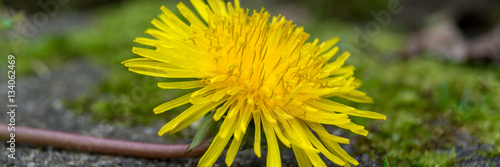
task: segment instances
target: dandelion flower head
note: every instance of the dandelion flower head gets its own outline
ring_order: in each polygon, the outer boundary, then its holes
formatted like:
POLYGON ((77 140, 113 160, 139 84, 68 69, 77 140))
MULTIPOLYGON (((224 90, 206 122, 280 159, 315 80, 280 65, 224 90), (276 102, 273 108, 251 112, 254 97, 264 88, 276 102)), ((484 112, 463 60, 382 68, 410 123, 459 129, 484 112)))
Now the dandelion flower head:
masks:
POLYGON ((268 166, 281 166, 281 161, 278 142, 292 149, 300 166, 326 166, 318 154, 320 153, 336 164, 346 166, 359 163, 341 148, 339 143, 348 144, 349 139, 330 134, 323 125, 333 125, 365 136, 369 133, 363 127, 350 121, 349 116, 354 116, 385 120, 385 116, 374 112, 359 110, 328 99, 334 96, 361 103, 371 103, 372 99, 357 89, 361 82, 353 77, 354 67, 343 64, 350 55, 347 51, 337 54, 339 48, 335 46, 339 39, 334 38, 322 43, 317 39, 311 42, 307 42, 309 35, 283 16, 271 16, 266 10, 254 11, 241 8, 238 0, 227 4, 220 0, 208 0, 208 5, 201 0, 190 0, 198 14, 181 2, 176 6, 187 22, 182 20, 166 7, 161 7, 163 13, 151 22, 157 29, 148 29, 144 32, 156 39, 138 37, 134 41, 140 44, 151 46, 157 49, 134 47, 132 51, 143 57, 126 60, 122 64, 134 72, 145 75, 168 78, 185 78, 183 82, 159 82, 158 87, 165 89, 194 89, 195 91, 160 105, 154 109, 154 113, 161 113, 185 104, 191 106, 162 127, 158 134, 173 133, 185 128, 208 113, 214 112, 213 119, 222 123, 208 150, 199 161, 199 166, 212 166, 229 143, 225 161, 228 166, 232 164, 249 126, 255 127, 253 148, 257 157, 261 157, 261 139, 263 134, 267 142, 267 157, 266 162, 268 166), (336 60, 328 62, 334 55, 336 60))

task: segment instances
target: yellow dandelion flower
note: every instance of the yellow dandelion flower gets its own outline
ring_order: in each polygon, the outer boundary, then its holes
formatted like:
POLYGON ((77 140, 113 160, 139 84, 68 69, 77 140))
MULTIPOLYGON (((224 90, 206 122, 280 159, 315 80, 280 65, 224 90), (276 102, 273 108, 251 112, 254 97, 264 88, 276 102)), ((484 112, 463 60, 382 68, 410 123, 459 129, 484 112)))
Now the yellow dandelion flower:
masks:
POLYGON ((241 8, 238 0, 226 4, 221 0, 209 0, 207 5, 201 0, 190 0, 201 19, 183 3, 179 3, 177 7, 182 15, 189 23, 183 21, 166 7, 161 6, 162 14, 151 22, 158 29, 148 29, 144 32, 151 35, 157 39, 135 38, 137 43, 155 47, 156 50, 134 47, 132 52, 143 57, 126 60, 122 63, 131 71, 150 76, 169 78, 194 78, 188 81, 176 82, 159 82, 158 87, 165 89, 183 89, 202 88, 154 108, 154 113, 158 114, 179 106, 190 103, 190 107, 165 125, 157 134, 162 135, 168 132, 173 133, 183 129, 210 112, 215 112, 213 119, 217 121, 223 121, 209 148, 199 162, 200 166, 212 166, 230 141, 225 162, 229 167, 232 163, 250 123, 255 123, 254 149, 256 156, 261 157, 261 137, 262 129, 268 144, 267 166, 281 166, 278 141, 293 149, 300 166, 326 166, 319 156, 319 152, 336 164, 346 166, 359 164, 340 147, 338 143, 349 144, 349 139, 329 134, 322 125, 333 125, 365 136, 369 133, 362 126, 352 123, 348 115, 376 119, 385 119, 385 116, 374 112, 360 110, 326 99, 334 96, 362 103, 371 103, 372 99, 363 92, 355 89, 362 83, 353 77, 354 66, 344 66, 344 62, 351 55, 347 52, 342 53, 334 62, 327 62, 340 50, 336 45, 338 37, 319 44, 317 39, 312 42, 306 42, 309 36, 302 28, 293 24, 282 16, 273 17, 263 9, 259 12, 241 8))

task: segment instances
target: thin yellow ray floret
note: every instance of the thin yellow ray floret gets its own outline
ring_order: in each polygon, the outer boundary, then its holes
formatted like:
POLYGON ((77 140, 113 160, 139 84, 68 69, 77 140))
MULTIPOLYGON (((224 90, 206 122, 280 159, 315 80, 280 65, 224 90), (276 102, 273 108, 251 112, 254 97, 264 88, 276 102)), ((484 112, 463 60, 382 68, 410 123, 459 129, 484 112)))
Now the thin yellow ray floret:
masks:
POLYGON ((190 81, 174 82, 159 82, 157 86, 163 89, 189 89, 201 87, 206 86, 207 84, 198 80, 194 81, 190 81))
POLYGON ((254 147, 254 151, 258 158, 259 157, 260 159, 261 155, 260 143, 261 139, 261 121, 260 114, 259 112, 255 112, 253 113, 253 117, 255 124, 255 132, 254 147))
POLYGON ((281 166, 281 159, 279 151, 279 147, 277 141, 276 136, 273 129, 272 124, 266 121, 262 121, 263 125, 263 127, 267 142, 268 142, 268 146, 267 165, 270 166, 281 166))
POLYGON ((174 133, 179 130, 184 128, 191 124, 203 116, 208 112, 223 102, 225 101, 223 100, 219 101, 221 102, 208 103, 195 105, 192 106, 165 125, 162 127, 158 133, 160 136, 168 132, 174 133))
POLYGON ((162 104, 153 109, 154 113, 157 114, 162 113, 176 107, 189 103, 189 101, 191 97, 192 93, 188 93, 190 94, 183 95, 183 96, 165 103, 162 104))

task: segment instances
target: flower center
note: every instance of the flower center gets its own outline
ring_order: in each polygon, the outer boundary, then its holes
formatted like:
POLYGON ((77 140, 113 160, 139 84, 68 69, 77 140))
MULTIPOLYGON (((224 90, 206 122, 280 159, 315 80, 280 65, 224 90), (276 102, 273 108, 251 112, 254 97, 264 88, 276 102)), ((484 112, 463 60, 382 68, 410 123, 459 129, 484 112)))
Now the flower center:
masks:
POLYGON ((227 89, 228 94, 237 93, 247 98, 249 104, 256 102, 271 102, 280 101, 282 108, 296 99, 295 105, 300 105, 302 101, 317 97, 311 96, 303 96, 299 99, 295 98, 296 94, 304 90, 323 87, 327 85, 319 76, 325 74, 319 70, 325 62, 325 58, 318 56, 321 50, 316 41, 312 43, 305 43, 309 36, 302 28, 292 24, 292 21, 286 21, 284 17, 275 17, 269 22, 270 14, 262 10, 260 13, 255 12, 250 16, 242 10, 228 17, 222 17, 215 15, 209 20, 208 26, 201 38, 197 37, 193 38, 193 43, 204 42, 208 44, 206 49, 216 67, 213 77, 206 79, 211 84, 225 85, 220 89, 227 89))

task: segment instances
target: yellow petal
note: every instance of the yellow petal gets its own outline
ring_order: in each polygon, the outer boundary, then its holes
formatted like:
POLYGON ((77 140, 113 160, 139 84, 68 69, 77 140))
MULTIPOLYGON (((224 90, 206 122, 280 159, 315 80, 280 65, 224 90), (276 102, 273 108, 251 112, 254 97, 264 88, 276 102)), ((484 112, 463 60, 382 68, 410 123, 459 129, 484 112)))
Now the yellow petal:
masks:
POLYGON ((236 116, 232 118, 226 117, 226 118, 223 122, 220 129, 219 128, 218 136, 222 138, 226 138, 227 137, 234 132, 236 128, 235 123, 238 119, 239 121, 238 114, 236 114, 236 116), (227 128, 228 127, 232 127, 231 128, 227 128), (222 128, 225 127, 227 127, 226 128, 222 128))
POLYGON ((333 62, 325 65, 322 69, 322 71, 331 72, 339 69, 344 63, 350 55, 350 53, 346 51, 341 55, 333 62))
POLYGON ((323 110, 332 111, 343 113, 354 116, 369 118, 374 119, 381 119, 385 120, 387 116, 374 112, 368 111, 358 110, 352 107, 347 106, 327 99, 321 98, 320 99, 313 101, 308 102, 308 104, 323 110))
POLYGON ((139 38, 134 39, 134 42, 145 45, 154 46, 161 42, 160 40, 145 38, 141 37, 137 37, 139 38))
POLYGON ((208 17, 209 19, 208 11, 207 13, 205 6, 207 5, 202 1, 204 0, 190 0, 190 1, 193 5, 200 15, 205 21, 206 22, 208 22, 208 17))
MULTIPOLYGON (((338 157, 333 154, 326 148, 324 146, 314 135, 302 121, 298 121, 306 134, 309 140, 313 145, 316 148, 326 157, 333 162, 341 166, 345 165, 345 163, 338 157)), ((313 162, 316 160, 316 156, 313 157, 315 158, 311 158, 312 163, 313 162)))
POLYGON ((327 112, 322 110, 318 110, 318 111, 312 114, 305 113, 305 114, 300 115, 296 115, 296 117, 301 119, 313 122, 316 122, 324 124, 335 125, 342 125, 350 122, 350 120, 346 114, 338 114, 331 112, 327 112))
POLYGON ((329 133, 324 128, 321 124, 312 122, 307 122, 307 123, 311 129, 312 129, 320 136, 322 136, 334 142, 335 142, 346 144, 350 144, 349 139, 333 135, 329 133))
POLYGON ((322 55, 325 59, 326 60, 332 59, 330 58, 332 57, 338 52, 339 48, 337 47, 334 48, 330 50, 330 51, 322 55))
MULTIPOLYGON (((166 44, 167 42, 169 43, 177 41, 180 39, 185 38, 179 34, 171 35, 172 34, 168 34, 173 32, 171 31, 173 30, 168 30, 166 32, 156 29, 148 28, 144 33, 148 34, 160 40, 165 42, 166 44)), ((156 20, 154 20, 151 22, 160 22, 156 20)), ((162 47, 172 47, 170 46, 162 45, 164 46, 162 47)), ((158 48, 159 46, 157 45, 153 45, 158 48)), ((162 22, 161 24, 163 24, 162 22)))
MULTIPOLYGON (((329 49, 338 43, 339 39, 340 38, 334 37, 336 38, 333 38, 321 44, 320 47, 322 48, 321 53, 322 53, 329 49)), ((326 60, 328 60, 327 58, 326 60)))
MULTIPOLYGON (((241 140, 246 132, 246 127, 243 129, 241 128, 242 126, 247 126, 249 121, 248 120, 252 117, 249 117, 251 113, 252 112, 247 112, 243 111, 239 113, 238 119, 235 124, 236 127, 234 135, 234 139, 239 140, 241 140)), ((244 108, 246 107, 241 107, 244 108)))
POLYGON ((207 0, 207 1, 211 8, 214 13, 220 16, 227 16, 227 11, 225 7, 224 2, 221 0, 207 0))
POLYGON ((289 122, 289 126, 291 126, 291 129, 287 129, 285 130, 290 131, 286 133, 290 135, 291 135, 289 139, 294 139, 294 145, 295 145, 303 149, 306 153, 307 154, 309 152, 320 153, 320 151, 313 147, 304 131, 306 130, 309 131, 309 129, 304 129, 299 125, 299 121, 301 121, 302 120, 294 119, 290 119, 289 122))
POLYGON ((235 10, 241 9, 240 8, 240 4, 239 0, 234 0, 235 6, 235 10))
POLYGON ((220 85, 215 85, 211 84, 209 85, 208 85, 201 89, 194 92, 193 93, 191 96, 193 98, 199 96, 206 95, 207 92, 215 91, 216 89, 220 87, 220 85))
POLYGON ((380 119, 385 120, 386 118, 386 116, 379 113, 374 112, 370 111, 356 110, 355 109, 354 113, 348 115, 352 115, 355 116, 368 118, 373 119, 380 119))
POLYGON ((128 71, 134 72, 139 74, 148 75, 146 76, 161 77, 168 78, 169 76, 166 72, 158 70, 154 70, 142 68, 136 68, 132 67, 128 69, 130 70, 128 71))
POLYGON ((329 74, 332 75, 341 75, 351 73, 355 70, 354 66, 350 65, 348 66, 346 66, 342 67, 336 71, 329 74))
POLYGON ((216 112, 214 116, 214 120, 216 121, 220 120, 220 119, 224 114, 225 113, 227 112, 228 108, 232 105, 236 105, 236 102, 235 102, 237 98, 233 96, 234 97, 232 97, 227 101, 225 103, 222 107, 219 107, 216 111, 216 112))
POLYGON ((170 69, 174 68, 178 68, 178 67, 169 63, 162 62, 150 59, 151 58, 134 58, 122 62, 122 64, 126 67, 146 68, 157 69, 159 70, 165 68, 170 69))
POLYGON ((160 39, 181 39, 185 37, 187 35, 183 33, 175 33, 179 31, 177 28, 172 28, 172 27, 167 25, 161 21, 157 20, 158 19, 153 19, 151 22, 154 26, 161 30, 162 31, 157 31, 150 29, 149 29, 145 32, 148 34, 150 34, 160 39))
POLYGON ((202 87, 206 86, 206 83, 202 82, 199 80, 194 80, 196 81, 191 81, 173 82, 159 82, 157 86, 163 89, 190 89, 195 88, 202 87))
POLYGON ((224 102, 224 99, 219 102, 209 103, 200 104, 196 104, 192 106, 180 114, 172 120, 162 127, 158 133, 160 136, 167 132, 175 133, 175 132, 188 126, 203 116, 208 112, 223 102, 224 102))
POLYGON ((203 27, 207 27, 206 26, 191 10, 185 5, 181 2, 178 3, 177 7, 181 13, 184 17, 185 18, 192 24, 190 25, 195 25, 203 27))
POLYGON ((328 99, 322 98, 318 98, 317 100, 313 100, 308 102, 311 106, 328 111, 332 111, 345 113, 354 111, 355 109, 355 108, 348 106, 342 104, 328 99))
POLYGON ((187 94, 175 99, 162 104, 153 109, 153 112, 156 114, 158 114, 169 110, 176 107, 180 106, 189 102, 192 93, 188 93, 190 94, 187 94))
POLYGON ((270 111, 266 108, 268 107, 264 105, 259 105, 260 109, 262 110, 263 116, 265 119, 266 120, 271 123, 273 124, 277 123, 275 119, 270 115, 270 111))
POLYGON ((135 72, 141 74, 151 76, 169 78, 202 78, 206 75, 204 75, 203 74, 193 70, 177 69, 172 68, 152 67, 129 67, 129 71, 135 72))
POLYGON ((308 156, 305 154, 304 150, 299 147, 292 145, 292 148, 296 157, 299 167, 310 167, 312 166, 311 161, 310 161, 308 156))
POLYGON ((304 151, 309 158, 309 159, 311 162, 313 166, 317 166, 326 167, 326 165, 323 161, 319 156, 318 153, 308 150, 304 150, 304 151))
POLYGON ((240 124, 240 128, 239 130, 243 132, 246 132, 246 130, 248 126, 249 121, 251 120, 252 116, 253 105, 249 105, 247 104, 245 108, 245 111, 243 111, 243 117, 242 121, 243 120, 240 124))
POLYGON ((215 91, 214 95, 211 100, 214 101, 218 101, 222 98, 227 95, 227 90, 229 89, 218 89, 220 90, 216 90, 216 93, 215 91))
POLYGON ((279 117, 286 119, 291 119, 294 117, 288 114, 279 107, 275 107, 277 108, 273 108, 275 109, 273 110, 275 114, 279 117))
POLYGON ((197 104, 210 103, 214 100, 211 99, 213 99, 215 95, 215 91, 217 90, 211 90, 207 92, 202 93, 204 94, 199 94, 196 96, 191 98, 190 101, 193 104, 197 104))
POLYGON ((238 151, 240 147, 241 143, 242 140, 233 139, 230 145, 230 146, 227 151, 225 162, 227 166, 231 166, 238 151))
POLYGON ((276 134, 282 143, 286 146, 290 148, 291 147, 290 142, 282 133, 281 128, 280 130, 279 126, 273 126, 274 128, 274 130, 276 134))
MULTIPOLYGON (((225 136, 227 137, 220 137, 220 131, 216 137, 215 137, 206 153, 202 156, 198 164, 198 166, 213 166, 216 161, 227 144, 230 138, 231 137, 225 136)), ((220 129, 226 129, 231 133, 234 131, 235 127, 231 125, 228 126, 223 124, 220 129)))
POLYGON ((259 157, 260 159, 261 155, 261 151, 260 147, 261 141, 261 123, 260 112, 254 112, 253 115, 254 122, 255 124, 255 128, 254 151, 258 158, 259 157))
POLYGON ((368 133, 370 133, 366 130, 365 130, 363 126, 355 124, 351 122, 345 124, 341 124, 335 125, 341 128, 347 129, 350 130, 350 131, 360 135, 367 136, 368 133))
POLYGON ((339 95, 339 97, 352 101, 360 103, 373 103, 373 99, 367 96, 366 93, 356 90, 354 90, 349 93, 345 95, 339 95))
MULTIPOLYGON (((359 163, 359 162, 346 153, 337 143, 329 141, 329 140, 321 136, 320 137, 321 140, 327 148, 334 154, 335 154, 339 157, 340 157, 345 160, 346 160, 350 163, 354 164, 356 167, 359 163)), ((346 165, 348 165, 347 162, 346 165)))
POLYGON ((177 33, 184 34, 189 34, 189 26, 188 26, 176 15, 167 8, 165 6, 161 6, 160 10, 161 9, 164 13, 164 16, 166 17, 160 17, 160 19, 164 22, 172 29, 177 30, 177 33))
POLYGON ((264 130, 268 145, 268 153, 266 161, 267 166, 271 166, 276 167, 281 166, 281 159, 279 150, 279 146, 277 142, 276 136, 273 129, 272 125, 270 123, 266 123, 266 121, 262 121, 264 130))
POLYGON ((228 111, 227 118, 230 119, 235 118, 236 115, 240 113, 240 109, 241 109, 244 103, 244 100, 241 98, 239 98, 236 105, 230 107, 230 110, 228 111))
POLYGON ((158 53, 154 50, 148 49, 143 48, 133 47, 132 52, 141 56, 152 59, 157 61, 169 63, 169 62, 168 58, 163 55, 162 55, 158 53))

